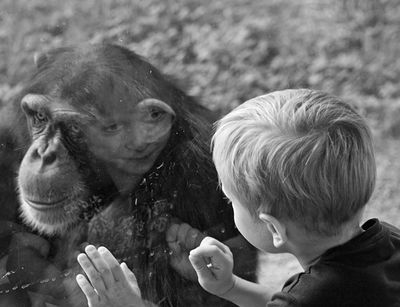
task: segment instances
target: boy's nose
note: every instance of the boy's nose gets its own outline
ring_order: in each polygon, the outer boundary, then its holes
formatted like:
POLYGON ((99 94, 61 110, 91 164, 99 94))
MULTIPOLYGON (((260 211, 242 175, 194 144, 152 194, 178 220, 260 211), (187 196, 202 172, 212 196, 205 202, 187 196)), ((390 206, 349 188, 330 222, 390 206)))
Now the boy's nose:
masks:
POLYGON ((148 143, 144 134, 136 133, 138 132, 131 132, 127 137, 127 141, 125 144, 125 148, 131 151, 138 153, 144 152, 147 148, 149 143, 148 143))

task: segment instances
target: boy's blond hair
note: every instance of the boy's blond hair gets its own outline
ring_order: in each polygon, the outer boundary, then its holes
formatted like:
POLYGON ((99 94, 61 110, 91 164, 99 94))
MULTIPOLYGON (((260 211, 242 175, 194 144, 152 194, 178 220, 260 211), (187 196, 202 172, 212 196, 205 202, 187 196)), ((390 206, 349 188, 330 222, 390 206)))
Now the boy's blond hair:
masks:
POLYGON ((301 89, 278 91, 252 99, 244 103, 228 114, 217 123, 212 143, 213 149, 213 159, 221 181, 226 189, 230 191, 241 204, 246 205, 254 215, 262 211, 279 219, 286 219, 295 222, 309 232, 322 235, 332 235, 340 233, 341 225, 355 216, 367 203, 374 188, 376 168, 370 131, 364 120, 355 110, 338 98, 319 91, 301 89))

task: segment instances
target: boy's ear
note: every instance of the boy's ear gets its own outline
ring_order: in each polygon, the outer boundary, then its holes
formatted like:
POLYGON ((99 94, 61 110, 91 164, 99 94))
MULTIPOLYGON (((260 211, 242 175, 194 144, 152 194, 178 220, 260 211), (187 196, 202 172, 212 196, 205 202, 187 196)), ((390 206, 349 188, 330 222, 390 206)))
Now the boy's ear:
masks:
POLYGON ((282 246, 287 240, 286 228, 284 224, 283 224, 278 220, 274 217, 268 214, 263 213, 259 213, 259 217, 266 225, 268 230, 271 234, 273 239, 273 243, 276 248, 278 248, 282 246))

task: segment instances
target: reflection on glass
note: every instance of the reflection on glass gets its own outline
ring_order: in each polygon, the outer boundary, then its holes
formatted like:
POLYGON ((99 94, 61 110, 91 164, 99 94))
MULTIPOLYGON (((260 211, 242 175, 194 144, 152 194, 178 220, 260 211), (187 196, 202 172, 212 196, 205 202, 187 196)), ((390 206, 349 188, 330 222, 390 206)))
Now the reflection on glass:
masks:
POLYGON ((120 262, 126 262, 137 277, 143 298, 162 306, 210 306, 228 304, 200 289, 187 257, 189 250, 197 246, 205 235, 213 236, 222 241, 230 240, 236 259, 235 263, 237 272, 248 279, 254 278, 256 257, 255 251, 244 246, 234 226, 231 208, 222 196, 209 151, 211 128, 214 118, 208 111, 174 85, 155 68, 129 50, 113 45, 96 45, 54 50, 36 57, 37 69, 15 103, 2 111, 9 119, 7 128, 0 130, 0 139, 5 141, 1 154, 7 159, 2 167, 5 180, 4 195, 8 197, 7 214, 3 219, 0 232, 1 256, 0 306, 30 306, 41 303, 68 306, 84 306, 86 301, 74 278, 81 270, 75 257, 88 243, 98 246, 106 246, 120 262), (177 259, 168 246, 166 234, 170 227, 187 223, 196 235, 181 243, 184 258, 177 259), (19 174, 15 183, 13 176, 14 167, 19 174))

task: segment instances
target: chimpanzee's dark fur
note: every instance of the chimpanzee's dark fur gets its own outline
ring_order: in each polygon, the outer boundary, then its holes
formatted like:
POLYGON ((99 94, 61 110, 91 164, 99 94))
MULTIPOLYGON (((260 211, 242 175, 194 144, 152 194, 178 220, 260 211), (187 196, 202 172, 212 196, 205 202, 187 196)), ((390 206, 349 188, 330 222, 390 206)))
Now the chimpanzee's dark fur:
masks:
MULTIPOLYGON (((125 261, 137 276, 144 297, 162 306, 223 306, 222 301, 204 292, 196 283, 186 280, 177 274, 169 265, 169 253, 165 240, 165 231, 172 218, 176 218, 221 240, 225 240, 237 235, 234 225, 231 207, 227 204, 218 188, 218 182, 209 151, 212 124, 215 119, 211 113, 178 88, 155 68, 132 52, 119 46, 111 45, 100 45, 87 47, 101 58, 113 57, 135 68, 135 79, 138 85, 138 95, 160 99, 170 105, 177 114, 169 142, 150 171, 143 177, 143 181, 130 194, 130 212, 108 212, 106 207, 112 201, 116 192, 108 178, 92 179, 104 185, 103 191, 93 191, 92 199, 100 203, 87 208, 81 214, 86 233, 78 240, 109 247, 119 260, 125 261)), ((20 269, 15 258, 20 254, 17 246, 8 251, 8 245, 13 234, 30 230, 22 224, 17 215, 17 202, 15 178, 20 161, 31 142, 23 115, 20 110, 19 99, 2 107, 0 115, 0 248, 0 275, 8 256, 8 268, 20 269)), ((90 98, 81 90, 95 75, 71 77, 70 67, 63 67, 57 59, 61 57, 72 57, 80 55, 80 48, 63 48, 51 52, 48 60, 30 80, 20 97, 28 93, 47 94, 53 90, 55 86, 64 86, 64 94, 77 100, 90 98), (67 85, 63 79, 76 81, 67 85)), ((11 307, 22 306, 30 306, 23 286, 12 276, 14 272, 10 272, 9 276, 0 281, 0 306, 6 305, 11 307), (8 292, 13 287, 18 290, 8 292)), ((235 261, 235 271, 248 279, 254 278, 256 255, 253 249, 239 251, 234 249, 235 261)), ((47 260, 63 272, 68 272, 70 268, 60 264, 60 255, 54 258, 56 249, 47 260)), ((60 296, 56 298, 73 305, 74 298, 60 296)), ((39 276, 30 276, 32 284, 48 276, 41 276, 38 272, 39 276)), ((62 295, 71 296, 77 294, 66 291, 62 295)), ((57 239, 44 237, 54 243, 57 239)), ((37 289, 27 285, 26 290, 37 289)))

